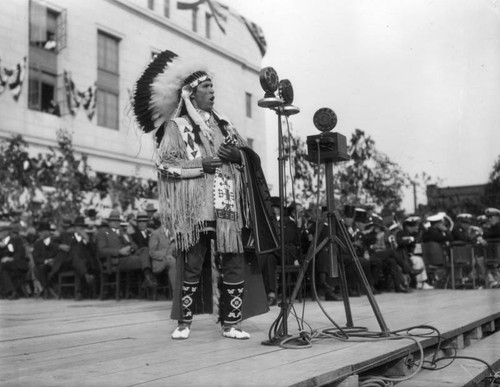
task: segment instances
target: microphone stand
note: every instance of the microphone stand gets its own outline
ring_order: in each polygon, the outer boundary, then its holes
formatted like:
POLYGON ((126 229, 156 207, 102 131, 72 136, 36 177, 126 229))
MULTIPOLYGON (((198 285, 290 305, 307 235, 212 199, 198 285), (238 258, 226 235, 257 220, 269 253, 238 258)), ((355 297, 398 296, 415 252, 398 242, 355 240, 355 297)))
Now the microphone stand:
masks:
POLYGON ((280 218, 279 222, 280 228, 280 253, 281 275, 281 301, 280 306, 281 310, 279 315, 273 325, 276 329, 276 336, 272 337, 270 332, 269 336, 269 340, 261 343, 264 345, 279 345, 283 339, 289 337, 288 330, 287 317, 289 314, 289 306, 287 298, 286 275, 286 261, 285 238, 284 239, 285 230, 284 215, 285 217, 284 204, 285 200, 284 195, 285 158, 284 155, 283 142, 282 119, 284 114, 283 110, 283 106, 275 108, 278 118, 278 145, 279 185, 280 211, 280 218))
MULTIPOLYGON (((284 216, 284 204, 285 200, 284 195, 284 190, 285 162, 283 144, 282 119, 283 107, 277 107, 278 125, 278 130, 279 152, 278 156, 279 168, 279 186, 280 208, 280 236, 281 280, 282 291, 281 306, 282 311, 284 312, 288 310, 286 287, 286 260, 284 216)), ((287 319, 284 318, 281 327, 281 337, 287 337, 288 335, 287 319)))

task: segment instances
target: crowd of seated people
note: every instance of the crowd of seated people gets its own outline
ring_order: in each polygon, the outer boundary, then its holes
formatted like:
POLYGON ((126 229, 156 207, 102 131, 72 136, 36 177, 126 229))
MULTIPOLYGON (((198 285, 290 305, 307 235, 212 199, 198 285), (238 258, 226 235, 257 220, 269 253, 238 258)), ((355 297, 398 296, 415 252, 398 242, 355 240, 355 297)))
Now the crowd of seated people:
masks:
POLYGON ((173 239, 162 228, 154 207, 151 203, 142 211, 135 211, 129 214, 125 220, 118 210, 107 210, 108 214, 100 214, 94 209, 85 210, 85 214, 72 219, 64 219, 58 227, 48 219, 44 219, 34 224, 30 221, 29 216, 25 213, 13 220, 0 220, 0 297, 13 300, 21 296, 30 297, 57 298, 60 291, 58 287, 58 273, 69 271, 74 273, 75 296, 77 300, 92 295, 101 277, 99 259, 104 264, 110 264, 114 270, 139 272, 143 279, 142 286, 146 288, 155 288, 158 283, 157 277, 164 273, 168 272, 169 285, 172 290, 175 286, 176 252, 173 239))
MULTIPOLYGON (((94 209, 87 209, 83 215, 64 221, 57 227, 47 218, 32 226, 28 215, 23 213, 13 221, 0 223, 0 297, 14 300, 20 296, 57 297, 57 277, 60 272, 70 270, 75 273, 76 299, 82 299, 100 279, 99 260, 104 260, 115 269, 125 272, 136 271, 141 274, 144 288, 155 288, 160 273, 167 273, 171 289, 175 287, 176 253, 174 240, 163 228, 151 202, 145 209, 129 213, 124 217, 117 209, 100 214, 94 209)), ((372 211, 347 205, 338 217, 349 240, 346 247, 336 250, 342 259, 349 296, 357 296, 370 290, 374 294, 385 292, 409 293, 415 290, 425 290, 447 286, 451 249, 452 244, 463 243, 474 246, 473 261, 462 281, 474 279, 479 287, 493 288, 500 287, 500 210, 488 207, 482 216, 475 217, 470 214, 458 214, 453 220, 443 212, 424 217, 410 216, 397 221, 391 217, 383 219, 372 211), (365 279, 359 273, 360 268, 365 279)), ((285 266, 301 269, 311 245, 318 245, 330 235, 327 207, 317 208, 313 206, 306 210, 298 203, 294 202, 284 207, 285 266), (316 235, 318 225, 322 230, 316 235)), ((310 281, 313 273, 316 293, 326 300, 337 301, 342 300, 338 274, 334 270, 330 243, 326 243, 316 254, 313 268, 308 264, 306 278, 310 281)), ((279 298, 281 250, 258 257, 270 306, 275 305, 279 298)), ((273 203, 276 219, 276 227, 280 230, 280 201, 275 196, 273 203)), ((335 236, 343 237, 337 227, 335 236)))
MULTIPOLYGON (((481 247, 498 243, 497 254, 500 249, 500 210, 493 208, 486 209, 484 215, 475 219, 471 214, 459 214, 453 220, 444 213, 430 214, 424 217, 411 215, 397 221, 392 217, 385 218, 365 209, 347 205, 339 216, 349 237, 349 242, 360 265, 354 262, 353 254, 347 247, 339 250, 344 268, 348 292, 350 296, 356 296, 370 289, 373 294, 384 292, 409 293, 416 290, 431 290, 437 287, 442 288, 448 286, 450 266, 450 245, 460 240, 481 247), (362 270, 366 284, 359 275, 358 266, 362 270)), ((285 265, 301 266, 312 243, 318 244, 329 236, 326 206, 318 210, 313 207, 304 212, 302 205, 293 203, 286 208, 284 227, 285 231, 285 265), (317 236, 315 228, 321 224, 321 231, 317 236)), ((315 287, 318 295, 329 301, 342 300, 338 273, 333 277, 332 264, 332 255, 329 251, 331 244, 327 243, 314 257, 314 272, 308 262, 305 266, 309 277, 314 273, 315 287)), ((476 276, 478 285, 491 288, 498 287, 500 282, 499 256, 494 266, 488 267, 485 262, 487 254, 480 248, 475 250, 475 264, 468 275, 476 276)), ((264 278, 273 278, 278 275, 275 271, 281 260, 279 251, 264 259, 268 266, 264 273, 264 278)), ((273 280, 266 280, 269 304, 276 304, 277 282, 273 280)), ((274 198, 277 217, 279 222, 279 205, 278 198, 274 198)), ((335 236, 340 235, 338 228, 335 236)))

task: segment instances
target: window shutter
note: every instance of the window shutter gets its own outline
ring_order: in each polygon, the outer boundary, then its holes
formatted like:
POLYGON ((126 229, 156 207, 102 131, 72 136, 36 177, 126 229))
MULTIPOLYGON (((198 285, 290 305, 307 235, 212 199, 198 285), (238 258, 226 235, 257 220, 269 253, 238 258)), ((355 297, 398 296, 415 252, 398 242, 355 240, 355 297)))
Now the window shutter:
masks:
POLYGON ((64 76, 64 73, 60 73, 62 74, 58 74, 57 78, 56 93, 56 101, 59 107, 60 112, 61 116, 69 115, 70 113, 68 106, 68 101, 64 76))
POLYGON ((59 14, 57 21, 57 50, 58 52, 67 47, 67 11, 65 10, 59 14))
POLYGON ((47 10, 45 6, 40 3, 36 1, 30 0, 30 43, 41 43, 46 41, 47 19, 47 10))

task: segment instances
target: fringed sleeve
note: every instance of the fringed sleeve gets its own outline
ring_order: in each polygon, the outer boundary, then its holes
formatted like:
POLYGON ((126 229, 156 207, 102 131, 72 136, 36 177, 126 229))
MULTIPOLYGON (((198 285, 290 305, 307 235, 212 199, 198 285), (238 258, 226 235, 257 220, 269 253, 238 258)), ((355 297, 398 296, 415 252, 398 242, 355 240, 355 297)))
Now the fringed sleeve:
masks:
POLYGON ((172 168, 181 170, 180 176, 174 177, 167 174, 159 173, 158 187, 159 191, 159 208, 161 219, 166 228, 170 230, 176 239, 178 249, 185 251, 198 242, 200 230, 204 227, 200 209, 204 205, 203 200, 206 189, 206 180, 204 176, 182 179, 182 170, 187 170, 195 168, 199 169, 201 165, 201 159, 189 160, 185 145, 176 122, 172 121, 166 127, 165 134, 159 148, 159 155, 158 166, 165 169, 172 168))

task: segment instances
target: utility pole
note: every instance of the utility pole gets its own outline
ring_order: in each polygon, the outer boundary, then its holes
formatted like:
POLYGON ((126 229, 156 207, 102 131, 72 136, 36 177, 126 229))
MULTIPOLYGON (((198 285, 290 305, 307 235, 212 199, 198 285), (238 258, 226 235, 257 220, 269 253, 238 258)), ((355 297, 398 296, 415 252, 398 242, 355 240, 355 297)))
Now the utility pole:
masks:
POLYGON ((412 183, 413 187, 413 191, 414 205, 414 213, 417 214, 417 196, 416 187, 416 183, 414 180, 412 183))

